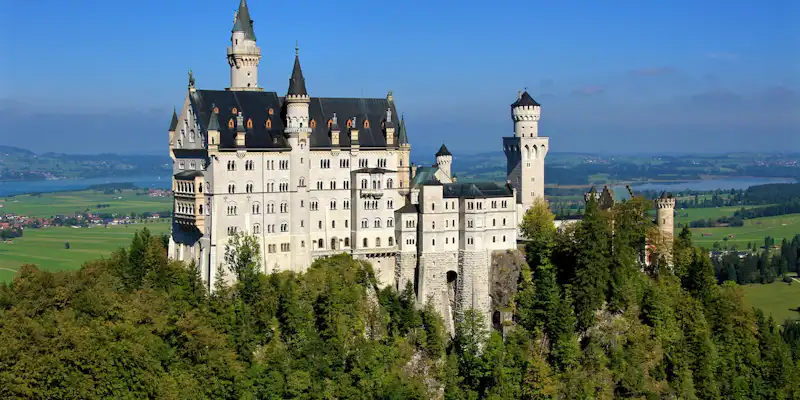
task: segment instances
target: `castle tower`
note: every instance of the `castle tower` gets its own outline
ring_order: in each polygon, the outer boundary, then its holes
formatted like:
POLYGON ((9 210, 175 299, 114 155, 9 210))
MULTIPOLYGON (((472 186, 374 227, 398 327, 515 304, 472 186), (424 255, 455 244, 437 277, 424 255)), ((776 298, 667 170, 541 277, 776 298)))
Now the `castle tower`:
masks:
POLYGON ((409 143, 406 131, 404 115, 402 115, 397 129, 398 133, 398 142, 400 150, 400 158, 398 172, 400 176, 400 182, 401 194, 405 195, 409 189, 411 180, 414 174, 410 160, 411 145, 409 143))
POLYGON ((436 154, 436 163, 439 169, 449 178, 451 177, 451 173, 452 155, 446 147, 444 143, 442 145, 436 154))
POLYGON ((519 95, 517 100, 511 106, 511 115, 514 122, 514 137, 503 137, 505 155, 507 159, 507 179, 516 190, 517 202, 520 207, 520 218, 532 205, 535 198, 544 196, 544 161, 549 148, 549 138, 538 136, 538 123, 540 116, 540 105, 525 91, 519 95))
MULTIPOLYGON (((310 181, 310 139, 311 132, 309 112, 310 97, 307 92, 304 78, 299 59, 299 49, 296 45, 294 63, 285 100, 286 106, 286 117, 284 134, 292 149, 290 159, 291 166, 290 170, 291 211, 292 249, 301 249, 310 246, 310 215, 309 206, 303 206, 309 202, 309 194, 306 182, 310 181)), ((308 251, 293 251, 292 256, 293 270, 300 271, 311 263, 308 251)))
POLYGON ((672 246, 674 235, 674 209, 676 204, 676 200, 670 193, 662 192, 661 196, 654 201, 657 214, 657 219, 656 221, 661 238, 666 246, 666 248, 663 253, 669 262, 671 262, 672 246))
POLYGON ((253 28, 253 22, 250 18, 249 11, 245 0, 241 0, 239 7, 235 14, 231 40, 231 46, 227 48, 227 57, 230 68, 230 88, 227 90, 238 91, 261 91, 262 89, 258 87, 258 66, 261 56, 260 48, 256 44, 256 37, 253 28))

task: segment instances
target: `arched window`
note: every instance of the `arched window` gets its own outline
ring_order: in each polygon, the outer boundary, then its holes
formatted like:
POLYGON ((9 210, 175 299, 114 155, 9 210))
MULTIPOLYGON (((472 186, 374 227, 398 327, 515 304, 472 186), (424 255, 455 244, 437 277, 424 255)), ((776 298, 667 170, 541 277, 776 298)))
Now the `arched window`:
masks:
POLYGON ((352 126, 352 120, 350 119, 348 119, 346 123, 346 127, 349 128, 353 127, 352 126))
POLYGON ((395 226, 393 224, 393 218, 388 218, 387 221, 387 227, 391 227, 395 226))
POLYGON ((368 120, 365 119, 364 124, 364 128, 366 128, 366 129, 370 128, 370 124, 368 120))
POLYGON ((394 246, 394 241, 393 237, 389 237, 388 240, 388 244, 390 247, 394 246))
POLYGON ((233 113, 231 114, 236 114, 238 113, 238 109, 235 107, 233 107, 231 111, 233 113))
POLYGON ((232 117, 231 119, 229 119, 228 123, 228 127, 229 129, 233 129, 234 127, 234 121, 232 117))
POLYGON ((324 243, 323 239, 319 238, 321 239, 318 239, 318 248, 322 249, 323 247, 324 249, 324 243))
POLYGON ((272 128, 272 124, 271 119, 268 119, 265 123, 265 127, 266 129, 270 129, 272 128))
POLYGON ((366 219, 362 219, 361 223, 361 227, 364 228, 368 228, 368 220, 366 219))
POLYGON ((380 238, 376 238, 375 241, 375 245, 376 247, 380 247, 381 246, 381 242, 380 238))
POLYGON ((271 108, 269 108, 268 111, 268 115, 272 115, 274 114, 274 110, 271 108))
POLYGON ((377 217, 374 221, 374 228, 381 228, 381 220, 378 218, 377 217))
POLYGON ((228 193, 231 194, 235 193, 235 184, 231 183, 228 186, 228 193))
POLYGON ((349 247, 350 246, 349 239, 350 238, 344 238, 344 245, 345 247, 349 247))
POLYGON ((253 234, 260 234, 261 232, 260 225, 258 224, 254 224, 253 227, 253 234))
POLYGON ((361 188, 363 189, 367 189, 368 187, 368 183, 367 179, 362 179, 361 184, 361 188))
POLYGON ((260 209, 260 204, 256 202, 252 206, 252 213, 255 214, 260 214, 261 210, 260 209))
POLYGON ((393 187, 393 181, 391 178, 387 180, 386 188, 388 189, 392 189, 393 187))
POLYGON ((304 177, 300 177, 299 180, 299 182, 298 186, 303 187, 305 187, 305 181, 304 177))
POLYGON ((368 240, 369 239, 365 238, 363 240, 363 248, 367 248, 368 246, 368 240))
POLYGON ((316 129, 316 121, 312 119, 310 122, 310 128, 314 129, 315 127, 316 129))
POLYGON ((337 240, 336 238, 332 238, 330 242, 331 242, 330 245, 331 250, 335 250, 336 248, 337 240))
POLYGON ((248 129, 252 129, 253 126, 252 119, 248 118, 247 123, 246 121, 246 126, 248 129))

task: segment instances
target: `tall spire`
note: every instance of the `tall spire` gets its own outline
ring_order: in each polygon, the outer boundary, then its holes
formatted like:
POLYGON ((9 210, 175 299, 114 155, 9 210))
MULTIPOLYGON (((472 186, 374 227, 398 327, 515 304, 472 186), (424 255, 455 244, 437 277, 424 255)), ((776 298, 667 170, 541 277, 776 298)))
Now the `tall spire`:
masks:
POLYGON ((169 129, 170 132, 174 132, 176 129, 178 125, 178 120, 177 115, 175 107, 173 110, 173 114, 172 119, 170 124, 169 129))
POLYGON ((401 114, 401 118, 400 123, 398 137, 399 144, 408 144, 408 139, 406 131, 405 123, 404 118, 404 114, 401 114))
POLYGON ((244 32, 245 38, 251 40, 256 41, 256 37, 253 28, 253 21, 250 17, 248 8, 245 0, 241 0, 236 16, 232 32, 240 31, 244 32))
POLYGON ((294 64, 292 74, 290 78, 289 87, 287 95, 304 96, 308 95, 299 59, 299 48, 296 43, 296 52, 294 64))

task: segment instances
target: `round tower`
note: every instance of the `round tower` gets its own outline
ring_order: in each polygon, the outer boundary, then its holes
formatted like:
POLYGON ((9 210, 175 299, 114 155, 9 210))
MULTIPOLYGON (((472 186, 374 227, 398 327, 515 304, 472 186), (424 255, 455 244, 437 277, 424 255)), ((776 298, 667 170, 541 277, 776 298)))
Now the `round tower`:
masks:
POLYGON ((533 138, 538 137, 538 122, 540 118, 540 104, 536 102, 526 91, 518 96, 518 100, 512 104, 512 118, 514 121, 514 131, 516 137, 528 137, 533 138))
POLYGON ((436 163, 438 168, 449 178, 451 177, 451 173, 452 155, 443 143, 439 150, 436 154, 436 163))
POLYGON ((676 200, 670 193, 662 192, 661 196, 654 201, 657 214, 656 221, 661 237, 670 248, 674 237, 674 209, 676 204, 676 200))
POLYGON ((248 90, 253 91, 258 91, 262 90, 258 86, 258 67, 261 56, 260 48, 256 44, 256 38, 253 26, 253 22, 250 18, 249 11, 245 0, 241 0, 239 7, 235 14, 231 40, 231 46, 227 48, 227 57, 230 68, 230 86, 229 90, 244 91, 248 90))

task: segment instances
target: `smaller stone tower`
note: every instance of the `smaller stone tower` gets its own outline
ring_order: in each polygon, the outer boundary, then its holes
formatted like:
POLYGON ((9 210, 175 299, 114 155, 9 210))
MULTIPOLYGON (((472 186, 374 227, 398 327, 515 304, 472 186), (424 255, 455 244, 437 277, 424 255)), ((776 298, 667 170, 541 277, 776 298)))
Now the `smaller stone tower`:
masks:
POLYGON ((676 200, 670 193, 662 192, 661 196, 654 201, 657 214, 656 221, 661 238, 666 246, 665 250, 663 253, 669 262, 671 262, 672 245, 674 237, 674 209, 676 204, 676 200))
POLYGON ((436 163, 439 169, 449 178, 451 177, 451 173, 452 155, 443 143, 442 145, 436 154, 436 163))
POLYGON ((262 91, 258 86, 258 67, 261 56, 260 48, 256 44, 256 38, 253 27, 253 22, 250 18, 249 11, 245 0, 241 0, 239 8, 235 14, 231 40, 231 46, 227 48, 227 57, 230 68, 230 86, 229 90, 238 91, 262 91))

